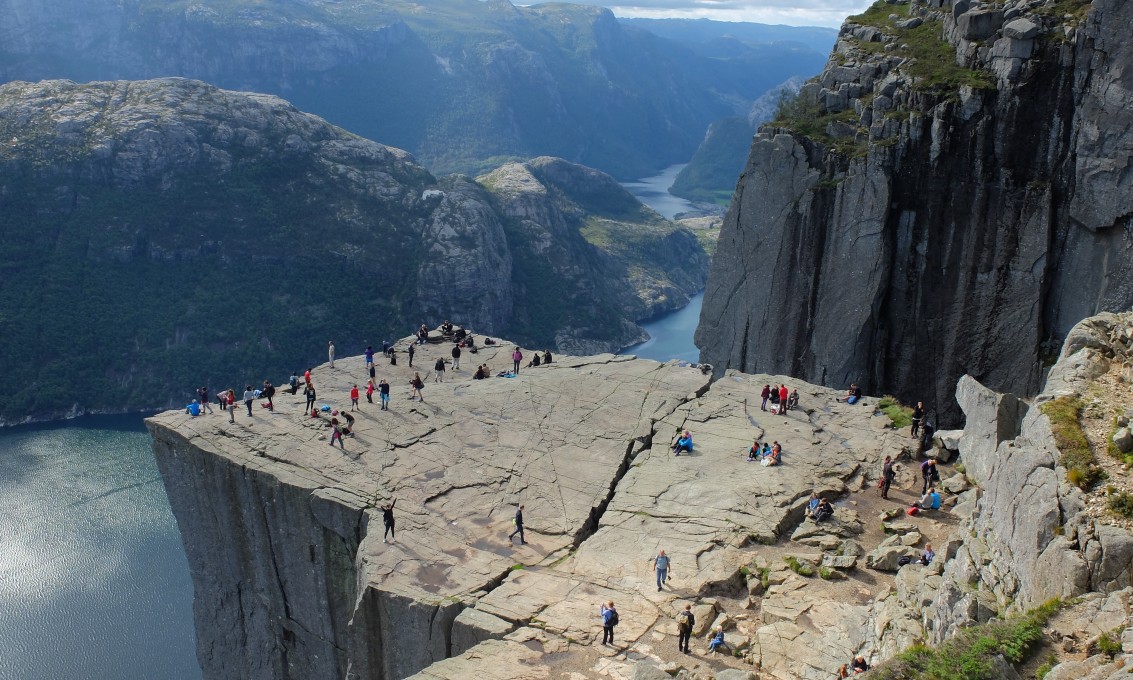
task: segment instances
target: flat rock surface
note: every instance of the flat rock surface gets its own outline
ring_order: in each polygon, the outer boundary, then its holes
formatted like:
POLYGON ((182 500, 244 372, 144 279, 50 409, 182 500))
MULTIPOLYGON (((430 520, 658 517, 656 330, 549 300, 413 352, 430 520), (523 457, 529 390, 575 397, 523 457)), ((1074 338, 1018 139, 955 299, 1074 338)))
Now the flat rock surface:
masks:
MULTIPOLYGON (((758 409, 761 385, 785 379, 729 373, 713 384, 696 368, 619 356, 557 357, 552 365, 522 369, 518 378, 469 379, 477 364, 487 361, 494 372, 510 367, 511 344, 502 344, 462 356, 463 369, 434 384, 432 372, 423 371, 425 403, 407 400, 412 372, 402 351, 396 368, 380 357, 378 375, 394 385, 390 412, 364 402, 345 450, 330 446, 326 422, 302 416, 303 395, 277 394, 274 414, 256 405, 252 419, 240 409, 232 425, 222 413, 194 418, 172 411, 150 419, 151 427, 166 428, 200 448, 371 514, 369 531, 359 550, 367 587, 426 602, 454 600, 519 628, 501 640, 488 640, 420 672, 417 678, 550 677, 553 669, 599 666, 611 678, 632 665, 609 657, 659 658, 641 649, 676 632, 671 619, 685 603, 700 604, 713 589, 744 582, 739 568, 760 560, 769 543, 788 538, 799 525, 811 491, 835 498, 865 487, 863 473, 906 444, 903 433, 871 428, 872 408, 836 403, 838 392, 788 380, 802 394, 801 409, 779 416, 758 409), (616 601, 621 617, 615 649, 600 647, 599 602, 616 601), (783 444, 783 465, 768 468, 745 460, 748 447, 758 438, 783 444), (382 544, 379 505, 397 497, 397 540, 382 544), (650 561, 662 548, 672 557, 671 578, 659 593, 650 561), (509 540, 516 504, 524 502, 527 546, 509 540), (696 444, 692 455, 673 456, 670 446, 676 432, 688 428, 696 444)), ((813 673, 837 668, 864 640, 865 603, 813 602, 810 587, 792 573, 784 585, 772 586, 757 627, 741 621, 756 658, 780 678, 793 660, 805 656, 813 673), (830 615, 846 625, 820 627, 809 622, 830 615)), ((362 357, 351 357, 313 371, 320 404, 349 408, 348 387, 365 384, 362 357)), ((419 345, 414 364, 431 367, 450 345, 419 345)), ((491 638, 505 629, 476 631, 477 616, 463 616, 465 639, 491 638)), ((856 513, 836 505, 839 521, 857 521, 856 513)))

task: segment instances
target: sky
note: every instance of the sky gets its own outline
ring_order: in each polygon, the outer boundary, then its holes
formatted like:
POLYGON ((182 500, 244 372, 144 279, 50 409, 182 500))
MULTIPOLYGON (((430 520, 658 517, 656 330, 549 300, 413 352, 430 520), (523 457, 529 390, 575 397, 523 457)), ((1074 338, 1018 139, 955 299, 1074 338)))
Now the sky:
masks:
POLYGON ((872 0, 635 0, 631 3, 617 4, 619 0, 569 0, 573 3, 597 5, 610 8, 617 17, 678 18, 705 18, 722 21, 735 21, 802 26, 823 26, 837 28, 847 16, 859 13, 872 4, 872 0))

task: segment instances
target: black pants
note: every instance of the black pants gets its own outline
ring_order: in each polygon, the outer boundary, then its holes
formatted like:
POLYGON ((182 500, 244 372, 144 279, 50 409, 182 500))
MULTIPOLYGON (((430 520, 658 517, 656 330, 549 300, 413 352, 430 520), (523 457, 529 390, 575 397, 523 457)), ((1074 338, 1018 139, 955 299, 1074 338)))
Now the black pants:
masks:
POLYGON ((928 489, 931 485, 932 477, 926 475, 923 479, 923 483, 921 495, 927 494, 928 489))
POLYGON ((368 403, 373 403, 372 398, 372 393, 367 392, 366 396, 368 403))
POLYGON ((307 402, 305 409, 305 411, 311 410, 314 406, 315 402, 315 398, 308 397, 307 402))
POLYGON ((920 419, 912 419, 911 430, 911 436, 916 437, 920 429, 921 421, 920 419))
POLYGON ((887 498, 892 482, 892 478, 887 476, 884 480, 881 494, 883 498, 887 498))
POLYGON ((610 626, 603 626, 603 644, 614 644, 614 627, 610 626))
POLYGON ((678 645, 678 650, 685 653, 689 652, 689 645, 691 634, 691 628, 687 630, 679 630, 678 645))
POLYGON ((253 400, 247 400, 245 403, 247 410, 247 412, 248 416, 252 416, 252 408, 253 400))
POLYGON ((521 543, 525 543, 524 528, 520 523, 517 527, 513 533, 509 535, 509 541, 517 534, 519 534, 521 541, 521 543))
POLYGON ((395 526, 394 522, 389 522, 385 524, 385 533, 383 536, 383 540, 390 536, 395 537, 395 526))
POLYGON ((513 361, 514 367, 514 373, 518 374, 520 369, 520 362, 519 360, 515 360, 513 361))

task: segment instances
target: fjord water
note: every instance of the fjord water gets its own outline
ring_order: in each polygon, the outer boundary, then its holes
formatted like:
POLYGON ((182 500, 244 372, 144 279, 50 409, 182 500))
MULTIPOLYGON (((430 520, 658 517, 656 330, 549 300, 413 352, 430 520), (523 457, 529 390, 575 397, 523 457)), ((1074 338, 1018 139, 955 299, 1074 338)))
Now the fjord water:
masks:
POLYGON ((202 676, 196 660, 192 610, 192 587, 183 548, 140 416, 86 417, 62 423, 0 429, 0 680, 87 678, 196 680, 202 676))
POLYGON ((678 214, 686 212, 695 211, 695 206, 687 200, 669 193, 669 189, 673 184, 677 176, 686 164, 677 164, 668 167, 657 175, 621 184, 642 203, 652 208, 671 221, 678 214))
MULTIPOLYGON (((620 352, 663 362, 674 358, 695 363, 699 361, 700 350, 693 344, 693 336, 699 319, 703 298, 703 292, 692 298, 685 307, 641 324, 650 337, 646 341, 626 348, 620 352)), ((658 175, 622 184, 640 201, 669 219, 680 213, 692 211, 696 208, 687 200, 670 194, 668 190, 685 164, 679 164, 668 167, 658 175)))

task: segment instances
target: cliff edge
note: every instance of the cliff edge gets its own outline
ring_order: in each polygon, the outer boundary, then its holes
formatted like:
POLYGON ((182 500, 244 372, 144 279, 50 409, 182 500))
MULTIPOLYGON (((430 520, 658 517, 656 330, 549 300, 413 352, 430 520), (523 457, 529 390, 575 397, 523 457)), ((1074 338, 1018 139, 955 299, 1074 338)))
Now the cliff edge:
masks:
POLYGON ((1133 50, 1125 35, 1133 10, 1124 2, 1010 2, 1003 5, 965 1, 879 3, 845 23, 826 68, 757 135, 725 221, 707 287, 697 339, 704 360, 722 370, 781 372, 839 388, 854 381, 871 391, 936 406, 942 422, 959 422, 960 410, 951 393, 965 373, 998 390, 1034 395, 1060 344, 1076 321, 1099 311, 1127 309, 1133 299, 1127 228, 1133 205, 1129 164, 1133 149, 1133 95, 1127 77, 1133 50))

